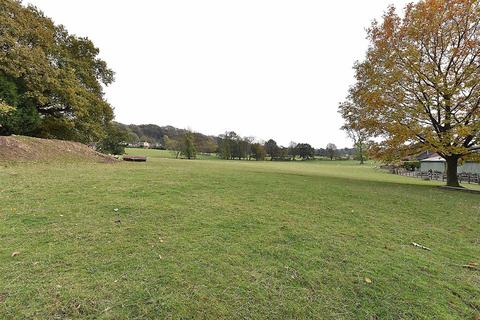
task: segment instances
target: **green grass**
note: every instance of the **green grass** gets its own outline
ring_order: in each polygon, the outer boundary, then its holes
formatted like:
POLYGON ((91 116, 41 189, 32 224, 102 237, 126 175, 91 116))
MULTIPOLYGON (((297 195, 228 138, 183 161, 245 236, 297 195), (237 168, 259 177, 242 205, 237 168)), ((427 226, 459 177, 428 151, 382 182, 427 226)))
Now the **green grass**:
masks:
MULTIPOLYGON (((165 150, 152 149, 132 148, 126 148, 125 152, 128 155, 146 156, 149 158, 158 158, 171 159, 175 159, 177 154, 175 151, 165 150)), ((215 154, 197 153, 197 160, 218 160, 218 158, 215 154)))
POLYGON ((150 160, 145 163, 92 164, 20 164, 0 167, 0 318, 161 319, 165 318, 226 319, 288 319, 309 318, 332 319, 474 319, 480 312, 480 271, 460 267, 470 262, 480 262, 480 195, 439 190, 434 183, 387 174, 368 166, 361 167, 351 162, 287 162, 191 161, 160 158, 145 151, 150 160), (413 247, 411 242, 417 242, 433 249, 428 251, 413 247), (18 256, 10 257, 13 251, 21 252, 18 256))

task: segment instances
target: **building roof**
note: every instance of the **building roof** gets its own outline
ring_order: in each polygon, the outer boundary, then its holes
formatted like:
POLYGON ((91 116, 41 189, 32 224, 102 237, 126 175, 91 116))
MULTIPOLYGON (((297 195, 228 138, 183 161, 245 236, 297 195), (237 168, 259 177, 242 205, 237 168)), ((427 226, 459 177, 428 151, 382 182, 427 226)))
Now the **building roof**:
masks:
POLYGON ((420 161, 426 159, 433 157, 438 156, 438 153, 433 152, 429 151, 423 151, 423 152, 416 156, 415 159, 420 161))
POLYGON ((441 157, 437 155, 421 160, 421 162, 446 162, 444 161, 446 160, 441 157))

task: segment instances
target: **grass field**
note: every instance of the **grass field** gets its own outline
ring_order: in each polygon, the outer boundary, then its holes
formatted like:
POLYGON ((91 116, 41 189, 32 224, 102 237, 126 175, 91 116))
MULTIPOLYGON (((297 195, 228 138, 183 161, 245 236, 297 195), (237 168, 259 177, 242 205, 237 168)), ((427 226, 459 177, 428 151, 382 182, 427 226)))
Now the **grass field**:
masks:
POLYGON ((434 183, 387 174, 368 166, 361 167, 352 162, 279 162, 197 161, 165 159, 163 153, 152 152, 147 163, 89 164, 8 164, 0 168, 0 319, 53 319, 57 318, 118 319, 194 318, 199 319, 289 319, 298 318, 333 319, 476 319, 480 314, 480 271, 461 267, 469 263, 480 263, 480 195, 439 190, 434 183), (433 249, 428 251, 412 246, 413 241, 433 249))
MULTIPOLYGON (((149 157, 158 158, 172 159, 176 159, 176 151, 164 150, 153 149, 133 148, 126 148, 126 155, 141 155, 149 157)), ((211 154, 197 153, 197 160, 218 160, 217 154, 211 154)))

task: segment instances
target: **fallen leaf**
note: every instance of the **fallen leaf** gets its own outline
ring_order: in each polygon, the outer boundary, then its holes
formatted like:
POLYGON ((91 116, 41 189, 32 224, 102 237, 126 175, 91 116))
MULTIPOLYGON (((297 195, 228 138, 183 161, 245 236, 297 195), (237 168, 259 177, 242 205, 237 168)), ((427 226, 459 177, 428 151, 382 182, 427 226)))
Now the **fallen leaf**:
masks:
POLYGON ((19 255, 21 253, 16 251, 14 252, 13 252, 11 256, 14 257, 19 255))
POLYGON ((370 284, 372 283, 372 280, 370 278, 366 277, 365 277, 364 281, 365 279, 365 283, 370 284))

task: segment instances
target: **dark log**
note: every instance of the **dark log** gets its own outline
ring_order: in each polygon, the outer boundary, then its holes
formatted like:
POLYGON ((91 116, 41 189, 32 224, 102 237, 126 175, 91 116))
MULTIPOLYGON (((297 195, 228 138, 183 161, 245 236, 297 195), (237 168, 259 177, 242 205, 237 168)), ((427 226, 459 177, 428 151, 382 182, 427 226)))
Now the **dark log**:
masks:
POLYGON ((147 157, 145 156, 123 156, 123 160, 125 161, 140 162, 145 162, 147 161, 147 157))

